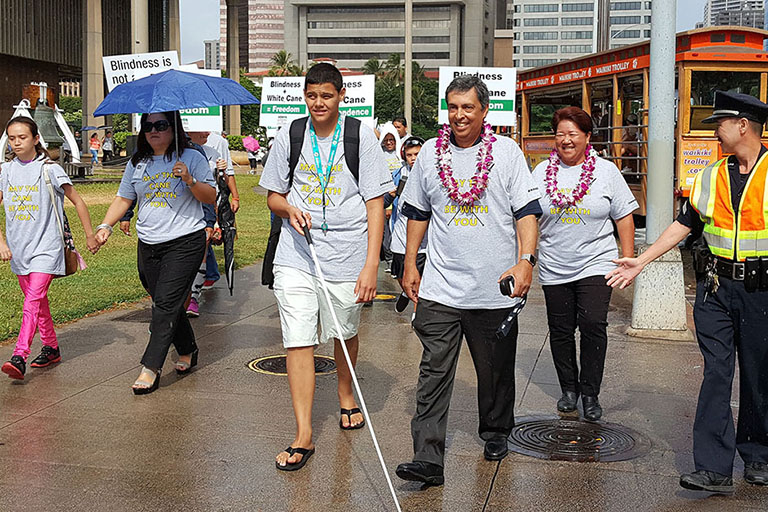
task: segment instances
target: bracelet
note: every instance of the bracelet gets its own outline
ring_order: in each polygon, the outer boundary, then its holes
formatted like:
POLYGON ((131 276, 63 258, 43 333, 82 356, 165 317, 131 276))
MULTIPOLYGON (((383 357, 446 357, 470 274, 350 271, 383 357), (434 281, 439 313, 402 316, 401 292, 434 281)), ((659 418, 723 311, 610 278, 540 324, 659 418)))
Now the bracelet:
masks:
POLYGON ((239 199, 241 198, 237 197, 232 196, 231 199, 237 201, 241 200, 239 199))
POLYGON ((100 229, 104 229, 107 230, 111 235, 113 232, 113 227, 108 224, 101 224, 97 226, 96 229, 97 233, 100 229))

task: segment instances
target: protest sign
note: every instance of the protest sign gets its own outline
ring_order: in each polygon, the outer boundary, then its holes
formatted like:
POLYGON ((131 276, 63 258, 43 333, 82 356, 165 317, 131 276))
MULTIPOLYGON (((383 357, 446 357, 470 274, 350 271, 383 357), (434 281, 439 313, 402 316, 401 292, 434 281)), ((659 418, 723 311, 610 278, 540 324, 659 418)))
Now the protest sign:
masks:
POLYGON ((515 126, 517 117, 515 110, 516 78, 516 68, 465 67, 439 67, 439 112, 438 119, 439 123, 444 124, 448 122, 448 114, 445 91, 452 80, 463 75, 473 75, 479 77, 486 85, 489 91, 489 111, 485 121, 494 126, 515 126))

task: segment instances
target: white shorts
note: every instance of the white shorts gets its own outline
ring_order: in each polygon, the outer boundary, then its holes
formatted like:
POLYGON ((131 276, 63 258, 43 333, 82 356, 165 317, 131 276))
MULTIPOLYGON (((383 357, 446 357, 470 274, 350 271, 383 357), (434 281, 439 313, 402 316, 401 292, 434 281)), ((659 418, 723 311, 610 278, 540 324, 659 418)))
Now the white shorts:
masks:
MULTIPOLYGON (((295 348, 313 346, 327 341, 338 336, 319 278, 298 269, 286 266, 274 265, 274 292, 277 300, 281 322, 283 342, 285 348, 295 348), (320 338, 318 338, 318 316, 321 332, 320 338)), ((326 282, 333 305, 342 330, 342 336, 346 340, 355 336, 358 331, 362 304, 356 303, 357 298, 354 292, 356 282, 326 282)))

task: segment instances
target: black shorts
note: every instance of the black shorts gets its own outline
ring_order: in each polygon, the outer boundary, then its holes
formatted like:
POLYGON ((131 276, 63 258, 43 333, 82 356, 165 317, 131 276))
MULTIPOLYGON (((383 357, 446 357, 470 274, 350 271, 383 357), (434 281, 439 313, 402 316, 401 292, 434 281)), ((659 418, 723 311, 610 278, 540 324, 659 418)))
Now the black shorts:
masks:
MULTIPOLYGON (((391 266, 391 275, 401 280, 404 274, 404 261, 405 255, 403 254, 393 253, 393 258, 391 266)), ((426 259, 426 253, 417 253, 416 263, 417 269, 421 275, 423 275, 426 259)))

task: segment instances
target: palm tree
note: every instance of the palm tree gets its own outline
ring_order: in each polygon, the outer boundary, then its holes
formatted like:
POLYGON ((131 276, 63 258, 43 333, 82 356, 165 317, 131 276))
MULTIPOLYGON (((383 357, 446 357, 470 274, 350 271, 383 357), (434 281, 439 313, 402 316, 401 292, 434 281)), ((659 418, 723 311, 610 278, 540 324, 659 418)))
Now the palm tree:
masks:
POLYGON ((362 70, 367 74, 375 75, 377 79, 381 78, 385 75, 386 71, 384 64, 376 58, 370 58, 363 66, 362 70))
POLYGON ((404 65, 402 62, 401 57, 399 53, 392 53, 387 60, 384 65, 387 71, 387 77, 394 81, 396 83, 401 83, 404 78, 404 65))
POLYGON ((274 76, 282 76, 291 75, 296 70, 297 66, 293 59, 291 54, 285 50, 280 50, 270 58, 270 67, 269 72, 274 76))

